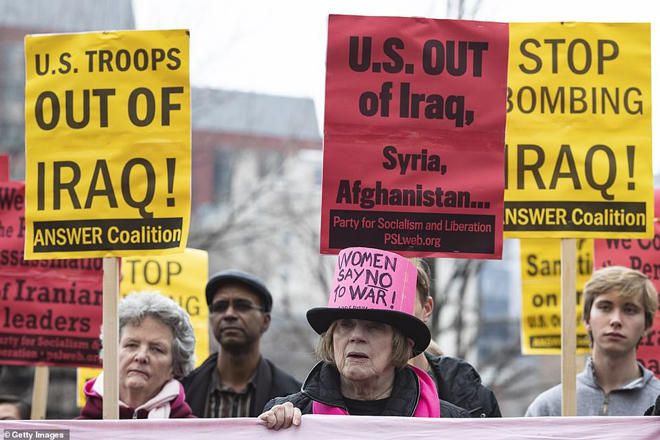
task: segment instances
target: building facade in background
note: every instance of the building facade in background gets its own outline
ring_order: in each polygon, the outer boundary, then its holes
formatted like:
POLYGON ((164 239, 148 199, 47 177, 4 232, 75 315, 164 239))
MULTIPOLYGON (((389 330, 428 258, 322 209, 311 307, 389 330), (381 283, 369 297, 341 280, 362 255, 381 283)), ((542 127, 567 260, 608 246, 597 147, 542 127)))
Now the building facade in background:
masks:
POLYGON ((135 28, 131 0, 96 0, 92 2, 83 2, 75 0, 32 0, 26 1, 0 0, 0 109, 0 154, 10 154, 11 179, 16 180, 23 180, 25 176, 25 161, 24 157, 25 141, 25 105, 25 78, 24 37, 29 34, 46 33, 63 33, 105 30, 129 30, 135 28))
POLYGON ((262 340, 262 353, 301 381, 315 362, 312 353, 317 336, 305 321, 304 314, 308 308, 325 304, 334 259, 319 254, 321 178, 321 139, 313 101, 309 99, 200 88, 192 88, 193 154, 192 162, 193 188, 192 201, 193 211, 189 246, 209 251, 210 273, 228 269, 240 269, 259 275, 269 287, 274 299, 271 327, 262 340))

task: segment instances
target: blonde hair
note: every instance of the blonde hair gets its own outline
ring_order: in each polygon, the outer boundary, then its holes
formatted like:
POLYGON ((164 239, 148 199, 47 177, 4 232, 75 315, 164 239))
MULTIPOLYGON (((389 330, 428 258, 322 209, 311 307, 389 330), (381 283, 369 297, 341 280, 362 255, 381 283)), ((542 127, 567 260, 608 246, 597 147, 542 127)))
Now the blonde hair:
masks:
POLYGON ((435 356, 444 356, 444 353, 439 346, 434 340, 431 340, 429 345, 425 351, 435 356))
MULTIPOLYGON (((636 270, 621 266, 610 266, 594 272, 590 280, 585 284, 583 292, 583 319, 586 323, 589 320, 590 314, 594 301, 599 295, 614 291, 618 292, 619 296, 625 299, 638 299, 644 309, 645 323, 645 329, 648 329, 652 324, 658 309, 658 293, 648 277, 642 273, 636 270)), ((590 339, 593 343, 593 335, 589 332, 590 339)))
MULTIPOLYGON (((390 360, 396 369, 400 369, 406 366, 409 360, 413 355, 413 349, 408 340, 402 332, 393 326, 393 330, 392 351, 390 355, 390 360)), ((333 338, 334 331, 338 322, 336 319, 330 326, 327 331, 323 332, 320 336, 315 351, 317 358, 322 361, 336 366, 334 355, 333 338)))

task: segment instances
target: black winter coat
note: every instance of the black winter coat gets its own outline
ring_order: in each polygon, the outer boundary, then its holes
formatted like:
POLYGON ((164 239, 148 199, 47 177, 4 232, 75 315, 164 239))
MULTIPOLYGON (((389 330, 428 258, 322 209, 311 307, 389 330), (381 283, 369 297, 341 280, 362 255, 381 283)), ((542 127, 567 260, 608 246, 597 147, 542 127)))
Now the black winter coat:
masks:
POLYGON ((502 417, 497 400, 493 392, 487 387, 483 385, 479 375, 472 365, 458 358, 446 356, 435 356, 425 352, 426 357, 429 363, 433 378, 437 385, 439 398, 445 400, 469 411, 472 417, 502 417))
MULTIPOLYGON (((301 383, 266 359, 261 357, 257 370, 255 391, 250 408, 250 417, 256 417, 261 414, 264 406, 267 402, 275 397, 291 394, 301 389, 301 383)), ((211 379, 216 370, 218 354, 214 353, 206 361, 182 380, 186 395, 186 401, 196 417, 205 417, 205 410, 208 393, 211 392, 211 379)))
MULTIPOLYGON (((340 408, 347 411, 343 397, 340 392, 340 382, 339 373, 335 367, 327 363, 319 362, 312 370, 305 381, 300 392, 284 397, 275 398, 266 404, 264 411, 270 410, 273 406, 289 402, 301 410, 302 414, 311 414, 313 401, 317 401, 327 405, 340 408)), ((382 416, 398 416, 411 417, 416 410, 420 391, 419 380, 414 372, 407 368, 396 373, 394 387, 382 416)), ((442 418, 470 418, 469 412, 450 403, 440 400, 440 410, 442 418)))
POLYGON ((660 395, 659 395, 656 400, 655 404, 647 409, 644 415, 647 416, 659 416, 660 414, 660 395))

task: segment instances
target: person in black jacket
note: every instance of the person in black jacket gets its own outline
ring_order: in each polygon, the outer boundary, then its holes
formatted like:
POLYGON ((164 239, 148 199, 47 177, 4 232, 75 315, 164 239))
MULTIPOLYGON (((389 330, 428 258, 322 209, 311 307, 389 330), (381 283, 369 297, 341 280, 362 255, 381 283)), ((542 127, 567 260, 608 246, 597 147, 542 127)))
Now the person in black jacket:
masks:
POLYGON ((30 406, 17 396, 9 395, 0 395, 0 420, 30 420, 30 406))
MULTIPOLYGON (((448 356, 434 356, 427 351, 413 358, 410 363, 427 372, 435 382, 439 397, 469 411, 472 417, 502 417, 496 397, 490 389, 482 384, 480 376, 471 364, 461 359, 448 356)), ((417 286, 417 295, 415 303, 415 316, 426 323, 433 312, 433 300, 429 294, 429 277, 423 267, 418 267, 417 286)))
POLYGON ((660 416, 660 395, 658 395, 655 404, 647 409, 644 415, 647 416, 660 416))
POLYGON ((227 270, 214 275, 208 282, 206 288, 206 297, 211 316, 212 331, 220 349, 183 380, 187 401, 196 416, 209 418, 226 417, 255 417, 261 413, 265 404, 274 397, 290 394, 300 390, 302 384, 260 355, 260 339, 269 326, 271 318, 272 296, 263 282, 254 275, 239 270, 227 270))

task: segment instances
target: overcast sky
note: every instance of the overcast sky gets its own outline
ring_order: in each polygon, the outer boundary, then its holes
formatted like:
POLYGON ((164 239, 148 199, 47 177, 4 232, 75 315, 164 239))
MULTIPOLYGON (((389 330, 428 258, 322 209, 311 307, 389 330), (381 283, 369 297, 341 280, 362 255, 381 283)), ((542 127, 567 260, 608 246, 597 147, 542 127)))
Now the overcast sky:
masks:
MULTIPOLYGON (((455 9, 449 11, 445 0, 246 0, 239 1, 204 0, 133 0, 137 29, 162 29, 185 28, 191 30, 191 82, 193 86, 205 86, 280 95, 310 97, 315 100, 320 132, 322 128, 328 14, 380 15, 389 16, 421 16, 431 18, 456 18, 455 9)), ((548 1, 516 0, 467 0, 467 16, 479 20, 510 22, 588 21, 593 22, 652 22, 653 72, 653 102, 658 103, 660 96, 657 90, 660 79, 660 3, 655 0, 552 0, 548 1), (469 14, 477 3, 479 7, 474 15, 469 14)), ((660 173, 660 152, 656 151, 653 159, 655 173, 660 173)), ((654 126, 660 127, 660 105, 655 105, 657 110, 653 116, 654 126)))

